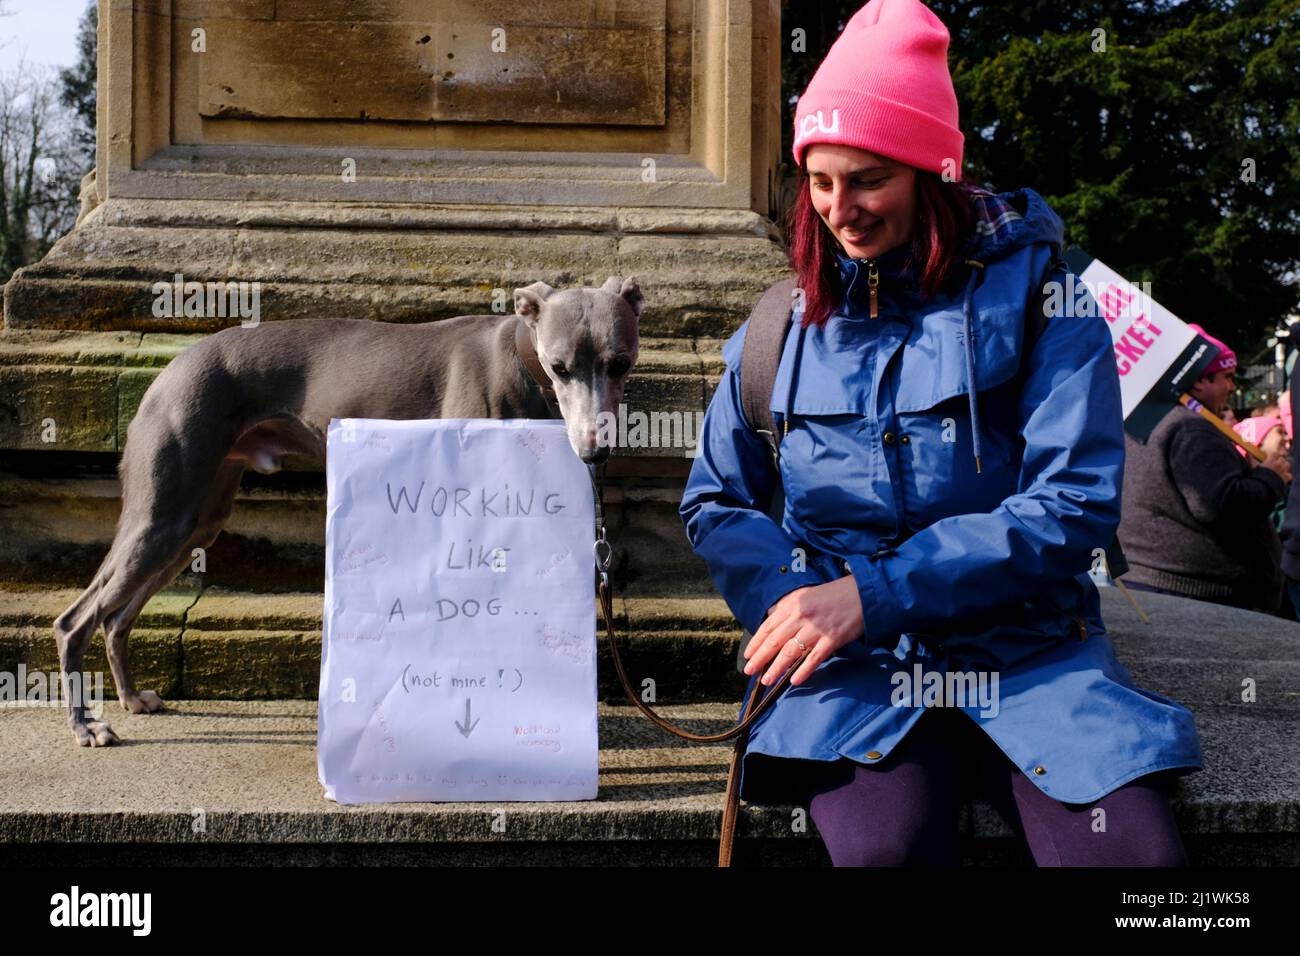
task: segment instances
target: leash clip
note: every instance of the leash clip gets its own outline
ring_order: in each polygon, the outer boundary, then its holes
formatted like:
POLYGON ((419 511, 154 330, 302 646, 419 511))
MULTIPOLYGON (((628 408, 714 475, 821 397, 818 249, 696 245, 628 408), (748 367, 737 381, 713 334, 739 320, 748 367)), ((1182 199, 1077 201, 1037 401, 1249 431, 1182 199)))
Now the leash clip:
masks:
POLYGON ((588 470, 592 485, 598 533, 593 543, 593 554, 595 566, 599 572, 602 586, 608 588, 609 580, 608 570, 612 559, 613 549, 606 537, 603 506, 603 473, 599 482, 597 478, 597 465, 589 465, 588 470))
POLYGON ((593 554, 596 567, 600 573, 602 584, 608 586, 608 570, 612 557, 612 547, 605 537, 605 529, 602 523, 597 539, 593 543, 593 554), (602 545, 604 550, 602 555, 602 545))

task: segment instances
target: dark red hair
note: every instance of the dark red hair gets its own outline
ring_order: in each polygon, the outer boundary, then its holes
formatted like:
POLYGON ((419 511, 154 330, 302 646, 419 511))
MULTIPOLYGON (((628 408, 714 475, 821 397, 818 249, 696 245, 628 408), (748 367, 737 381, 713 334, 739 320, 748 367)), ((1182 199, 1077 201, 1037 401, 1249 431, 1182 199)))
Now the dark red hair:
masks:
MULTIPOLYGON (((923 297, 929 300, 947 283, 961 255, 961 247, 975 225, 967 183, 947 181, 932 171, 917 169, 915 176, 917 223, 905 264, 906 268, 919 267, 918 283, 923 297)), ((838 244, 812 204, 807 170, 801 167, 798 171, 797 196, 787 221, 787 244, 799 288, 805 292, 803 326, 824 323, 840 304, 843 294, 835 252, 838 244)))

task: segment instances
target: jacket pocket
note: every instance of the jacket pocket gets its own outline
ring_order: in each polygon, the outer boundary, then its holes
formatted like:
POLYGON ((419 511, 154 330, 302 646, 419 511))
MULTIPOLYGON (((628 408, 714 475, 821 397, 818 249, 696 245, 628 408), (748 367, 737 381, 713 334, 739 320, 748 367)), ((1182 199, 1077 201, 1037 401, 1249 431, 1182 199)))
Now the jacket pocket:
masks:
MULTIPOLYGON (((902 350, 894 407, 899 414, 929 411, 955 397, 967 401, 968 385, 963 324, 959 307, 924 316, 902 350)), ((988 308, 981 314, 974 330, 973 354, 977 391, 982 394, 1006 382, 1013 377, 1019 366, 1023 316, 1008 308, 988 308)))
POLYGON ((844 756, 855 755, 853 759, 860 759, 859 748, 851 748, 850 745, 860 736, 867 724, 876 719, 881 712, 885 709, 884 705, 870 705, 865 714, 846 731, 828 742, 829 748, 844 756))
POLYGON ((821 530, 875 527, 886 521, 892 526, 892 515, 885 515, 884 506, 889 500, 888 479, 879 450, 872 447, 868 437, 874 427, 866 417, 854 413, 803 415, 791 415, 789 432, 781 438, 780 469, 789 512, 802 526, 821 530))
POLYGON ((963 323, 959 306, 925 316, 900 353, 892 375, 897 447, 903 482, 903 512, 910 527, 916 531, 946 516, 992 510, 1015 491, 1023 444, 1019 434, 1016 374, 1019 367, 1022 319, 1009 308, 995 305, 981 312, 974 328, 973 352, 979 431, 980 457, 977 471, 963 323))
POLYGON ((943 400, 928 408, 897 414, 898 432, 894 437, 901 472, 904 516, 915 531, 951 515, 990 512, 1016 491, 1022 446, 1016 427, 1014 405, 1003 386, 979 392, 980 460, 977 470, 968 395, 963 392, 943 400))

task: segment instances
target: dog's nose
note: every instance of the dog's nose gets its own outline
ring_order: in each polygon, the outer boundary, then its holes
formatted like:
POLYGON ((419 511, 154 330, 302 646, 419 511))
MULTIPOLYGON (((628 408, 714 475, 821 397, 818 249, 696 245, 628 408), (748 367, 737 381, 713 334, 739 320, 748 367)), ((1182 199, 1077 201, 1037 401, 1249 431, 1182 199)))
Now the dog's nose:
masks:
POLYGON ((609 452, 609 447, 604 445, 599 445, 582 451, 580 456, 585 463, 592 464, 599 464, 603 462, 608 458, 609 452))

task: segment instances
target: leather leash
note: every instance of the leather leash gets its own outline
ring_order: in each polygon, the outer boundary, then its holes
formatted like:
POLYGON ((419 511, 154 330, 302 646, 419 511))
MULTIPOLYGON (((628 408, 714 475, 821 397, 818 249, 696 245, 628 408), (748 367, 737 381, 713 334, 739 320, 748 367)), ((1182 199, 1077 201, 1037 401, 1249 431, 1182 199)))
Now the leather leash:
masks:
MULTIPOLYGON (((641 700, 632 687, 624 668, 612 624, 612 590, 609 584, 608 568, 612 557, 612 548, 606 539, 603 521, 603 477, 599 484, 594 474, 597 466, 589 466, 596 495, 598 535, 592 546, 600 579, 598 586, 598 601, 606 627, 612 660, 623 688, 630 700, 647 718, 666 731, 685 740, 698 743, 718 743, 740 736, 771 706, 775 699, 789 684, 799 664, 812 650, 811 646, 789 668, 752 711, 746 714, 736 726, 727 731, 714 734, 696 734, 686 731, 658 714, 641 700), (603 545, 604 555, 600 553, 603 545)), ((756 694, 751 694, 750 705, 756 694)))
POLYGON ((719 846, 719 867, 730 867, 739 809, 740 768, 747 745, 749 728, 783 693, 800 666, 813 649, 810 645, 764 695, 762 683, 755 683, 745 702, 740 722, 730 730, 714 734, 695 734, 682 729, 658 714, 643 702, 634 690, 625 671, 613 629, 612 592, 609 582, 608 568, 612 557, 612 548, 606 539, 603 518, 603 463, 600 480, 596 478, 596 465, 589 466, 596 503, 598 535, 592 546, 600 579, 598 586, 598 603, 606 626, 609 649, 620 682, 628 698, 647 718, 667 732, 682 739, 697 743, 716 743, 736 738, 729 762, 719 846))
MULTIPOLYGON (((730 867, 739 810, 740 767, 748 740, 748 730, 788 687, 793 676, 811 651, 811 646, 784 672, 780 680, 764 694, 761 683, 755 683, 744 704, 740 722, 730 730, 714 734, 695 734, 684 730, 658 714, 643 702, 633 688, 624 668, 613 628, 612 590, 608 572, 613 552, 605 534, 603 493, 605 466, 603 462, 599 465, 588 465, 595 505, 597 536, 593 544, 593 554, 599 578, 597 589, 598 603, 605 624, 610 652, 619 680, 628 699, 650 720, 668 733, 693 743, 717 743, 736 738, 729 764, 720 836, 719 867, 730 867)), ((534 336, 526 321, 519 317, 516 329, 516 347, 525 368, 545 398, 552 418, 562 419, 553 387, 537 356, 534 336)))

